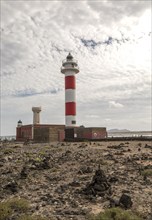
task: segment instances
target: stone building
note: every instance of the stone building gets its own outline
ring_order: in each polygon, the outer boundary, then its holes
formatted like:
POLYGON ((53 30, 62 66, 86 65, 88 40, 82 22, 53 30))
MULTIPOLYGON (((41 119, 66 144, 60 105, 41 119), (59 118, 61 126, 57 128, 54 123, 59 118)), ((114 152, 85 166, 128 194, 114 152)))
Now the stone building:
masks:
POLYGON ((40 124, 40 117, 41 107, 32 107, 33 115, 33 124, 25 125, 23 125, 21 120, 18 121, 18 125, 16 129, 16 140, 19 141, 32 140, 36 142, 47 142, 60 141, 64 141, 64 135, 65 125, 47 124, 40 124))
POLYGON ((16 133, 16 140, 19 141, 32 140, 36 142, 47 142, 60 141, 64 141, 64 132, 65 126, 63 125, 45 124, 38 124, 34 125, 30 124, 28 125, 23 125, 19 127, 16 128, 17 132, 16 133))
POLYGON ((65 128, 65 138, 67 141, 74 140, 98 140, 107 138, 107 132, 105 127, 87 127, 81 126, 79 127, 69 128, 65 128))

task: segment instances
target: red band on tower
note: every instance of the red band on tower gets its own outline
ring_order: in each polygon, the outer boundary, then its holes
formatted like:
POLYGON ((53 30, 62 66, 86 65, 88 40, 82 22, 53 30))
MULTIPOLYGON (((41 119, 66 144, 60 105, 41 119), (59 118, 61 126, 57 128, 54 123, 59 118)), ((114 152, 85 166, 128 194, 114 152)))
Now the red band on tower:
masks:
POLYGON ((67 102, 69 103, 65 103, 66 111, 66 116, 69 115, 76 115, 76 103, 74 102, 67 102))
POLYGON ((76 85, 75 87, 75 76, 66 76, 65 79, 65 89, 75 89, 76 85))

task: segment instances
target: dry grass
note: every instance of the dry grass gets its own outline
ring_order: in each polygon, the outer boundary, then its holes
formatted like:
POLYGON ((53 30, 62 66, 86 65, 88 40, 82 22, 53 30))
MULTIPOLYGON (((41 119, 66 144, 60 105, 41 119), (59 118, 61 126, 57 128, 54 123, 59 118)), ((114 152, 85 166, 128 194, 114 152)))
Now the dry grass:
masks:
POLYGON ((141 175, 145 177, 149 177, 152 176, 152 169, 146 169, 142 171, 141 170, 141 175))
POLYGON ((20 199, 14 198, 10 200, 5 202, 1 202, 0 205, 0 220, 5 220, 10 219, 10 218, 15 212, 22 213, 26 213, 28 211, 30 207, 28 201, 24 199, 20 199))
POLYGON ((142 220, 141 217, 137 216, 137 215, 130 211, 123 210, 120 208, 110 208, 112 209, 108 209, 104 211, 106 212, 100 213, 97 215, 92 216, 88 219, 91 220, 142 220))

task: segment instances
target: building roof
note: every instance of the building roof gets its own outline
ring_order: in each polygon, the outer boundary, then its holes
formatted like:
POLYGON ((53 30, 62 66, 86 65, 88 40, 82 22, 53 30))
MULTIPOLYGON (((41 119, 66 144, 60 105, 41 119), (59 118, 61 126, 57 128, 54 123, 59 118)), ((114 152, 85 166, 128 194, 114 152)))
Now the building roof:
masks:
POLYGON ((55 127, 60 126, 66 126, 63 124, 33 124, 35 125, 31 124, 29 124, 21 126, 24 128, 25 127, 32 127, 32 126, 40 128, 41 127, 50 127, 57 126, 55 127))

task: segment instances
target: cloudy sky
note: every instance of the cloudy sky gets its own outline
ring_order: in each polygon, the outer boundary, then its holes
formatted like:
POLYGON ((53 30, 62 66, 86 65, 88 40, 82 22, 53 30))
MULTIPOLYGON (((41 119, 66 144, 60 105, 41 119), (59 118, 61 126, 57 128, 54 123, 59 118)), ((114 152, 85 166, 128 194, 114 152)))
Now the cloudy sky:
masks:
POLYGON ((146 0, 144 1, 123 1, 119 0, 115 1, 96 1, 92 0, 78 1, 43 1, 1 0, 1 112, 1 135, 14 135, 17 123, 20 118, 24 124, 31 124, 33 116, 31 111, 32 106, 42 106, 41 119, 41 123, 63 124, 65 119, 64 116, 64 75, 60 73, 60 69, 62 62, 70 51, 79 64, 80 72, 77 76, 77 125, 94 126, 105 126, 109 129, 116 128, 134 130, 151 130, 151 58, 151 1, 146 0))

